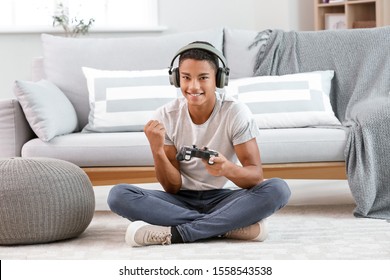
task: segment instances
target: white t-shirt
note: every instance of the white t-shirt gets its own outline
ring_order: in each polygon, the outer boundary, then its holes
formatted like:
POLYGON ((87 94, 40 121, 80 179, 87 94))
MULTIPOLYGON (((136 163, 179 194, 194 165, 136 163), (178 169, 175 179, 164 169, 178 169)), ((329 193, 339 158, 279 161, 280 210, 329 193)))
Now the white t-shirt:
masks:
MULTIPOLYGON (((190 146, 195 145, 199 148, 206 147, 223 155, 229 160, 236 162, 237 158, 234 149, 234 145, 244 143, 258 136, 259 131, 250 111, 247 106, 226 94, 217 92, 216 95, 216 104, 210 117, 205 123, 198 125, 193 123, 188 110, 187 101, 183 96, 157 109, 154 117, 162 123, 166 127, 165 145, 174 145, 178 152, 182 146, 190 146)), ((182 189, 189 190, 201 190, 220 189, 228 182, 227 178, 222 176, 218 177, 210 175, 206 170, 203 163, 200 158, 193 157, 190 161, 180 161, 180 167, 182 178, 182 189)))

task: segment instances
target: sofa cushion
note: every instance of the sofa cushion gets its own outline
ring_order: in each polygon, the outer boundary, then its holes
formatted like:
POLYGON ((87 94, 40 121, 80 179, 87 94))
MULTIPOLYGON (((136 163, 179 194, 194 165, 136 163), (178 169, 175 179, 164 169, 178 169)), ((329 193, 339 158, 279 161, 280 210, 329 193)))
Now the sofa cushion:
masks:
POLYGON ((259 128, 288 128, 318 126, 340 126, 341 124, 335 116, 330 103, 329 96, 331 85, 331 81, 334 75, 334 71, 318 71, 307 73, 302 73, 280 76, 264 76, 245 78, 232 80, 226 90, 229 95, 232 95, 243 102, 248 105, 254 116, 259 128))
POLYGON ((286 129, 260 129, 260 135, 257 139, 261 154, 262 162, 267 163, 321 162, 328 161, 345 161, 344 151, 347 137, 347 130, 340 128, 288 128, 286 129))
MULTIPOLYGON (((66 160, 83 167, 92 166, 153 166, 153 159, 148 140, 143 132, 124 132, 120 133, 75 133, 57 137, 49 142, 45 142, 37 138, 29 141, 23 146, 22 153, 22 157, 51 157, 66 160)), ((258 141, 262 156, 262 163, 314 162, 331 161, 343 161, 344 157, 344 149, 346 141, 346 132, 341 129, 309 128, 298 128, 296 129, 270 129, 260 130, 260 135, 258 141)))
POLYGON ((242 30, 238 29, 224 28, 224 54, 227 61, 230 69, 230 78, 234 79, 246 77, 252 77, 254 69, 256 58, 260 48, 264 47, 269 37, 269 32, 261 32, 249 30, 242 30), (257 44, 253 44, 256 40, 257 44), (256 37, 260 36, 260 38, 256 37))
POLYGON ((142 131, 144 126, 153 116, 155 110, 159 107, 177 98, 181 91, 171 85, 169 81, 168 69, 156 70, 130 71, 119 71, 99 70, 91 68, 83 67, 83 71, 86 77, 88 86, 90 106, 89 121, 83 132, 101 132, 142 131))
POLYGON ((37 82, 23 81, 15 81, 15 94, 25 114, 26 118, 35 134, 44 141, 49 141, 56 136, 64 134, 71 133, 77 129, 77 118, 75 110, 73 106, 61 90, 52 83, 46 80, 41 80, 37 82))
POLYGON ((81 167, 96 166, 153 166, 153 159, 148 140, 143 132, 129 132, 107 133, 83 133, 79 132, 57 137, 49 142, 45 142, 37 138, 31 140, 24 145, 22 151, 22 157, 45 157, 61 159, 71 162, 81 167))
POLYGON ((68 38, 43 34, 41 37, 43 45, 44 69, 45 75, 47 79, 57 85, 66 95, 75 107, 77 114, 80 128, 84 127, 88 121, 89 107, 87 86, 85 78, 82 72, 82 67, 89 67, 98 69, 113 70, 143 70, 162 69, 169 66, 172 58, 181 47, 197 40, 207 41, 213 44, 217 49, 222 50, 223 30, 220 28, 203 31, 154 36, 119 38, 68 38))

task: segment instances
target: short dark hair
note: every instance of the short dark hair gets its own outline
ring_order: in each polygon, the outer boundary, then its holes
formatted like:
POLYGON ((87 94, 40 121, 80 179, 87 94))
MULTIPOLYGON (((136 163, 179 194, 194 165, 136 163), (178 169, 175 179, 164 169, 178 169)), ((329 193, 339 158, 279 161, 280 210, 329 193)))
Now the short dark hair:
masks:
MULTIPOLYGON (((218 57, 214 54, 206 50, 202 49, 198 49, 194 48, 195 49, 190 49, 182 53, 179 58, 179 65, 186 59, 192 59, 202 61, 200 60, 205 60, 209 62, 212 66, 214 69, 216 73, 219 67, 219 61, 218 57)), ((213 45, 208 42, 202 41, 196 41, 191 43, 188 45, 195 44, 205 44, 214 47, 213 45)))

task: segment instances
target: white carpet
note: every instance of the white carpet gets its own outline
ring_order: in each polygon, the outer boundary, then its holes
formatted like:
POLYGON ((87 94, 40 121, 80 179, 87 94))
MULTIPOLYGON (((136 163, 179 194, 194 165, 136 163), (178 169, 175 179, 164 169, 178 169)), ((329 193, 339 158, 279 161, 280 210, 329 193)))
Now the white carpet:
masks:
POLYGON ((124 235, 128 221, 108 211, 97 211, 89 227, 80 237, 70 240, 46 244, 22 246, 0 246, 0 260, 37 260, 41 259, 48 260, 56 259, 61 260, 142 260, 146 259, 165 260, 174 259, 179 260, 228 259, 251 260, 343 260, 390 259, 390 223, 383 220, 361 219, 353 217, 352 212, 354 205, 350 205, 288 206, 269 218, 270 237, 264 242, 248 242, 229 240, 212 240, 188 244, 134 248, 127 246, 124 241, 124 235))

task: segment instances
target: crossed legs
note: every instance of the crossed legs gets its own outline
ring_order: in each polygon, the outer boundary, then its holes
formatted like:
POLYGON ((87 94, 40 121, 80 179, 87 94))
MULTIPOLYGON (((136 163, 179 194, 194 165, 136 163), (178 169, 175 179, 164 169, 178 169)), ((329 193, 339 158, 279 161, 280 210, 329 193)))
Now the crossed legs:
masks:
POLYGON ((204 191, 190 191, 186 190, 180 191, 176 194, 171 194, 157 190, 146 190, 132 185, 124 184, 117 185, 109 192, 108 203, 113 212, 132 221, 141 220, 150 224, 154 225, 175 227, 180 234, 184 242, 192 242, 198 240, 222 235, 232 230, 251 225, 271 215, 276 211, 286 205, 290 195, 290 190, 285 181, 277 178, 269 179, 250 189, 223 189, 204 191))

